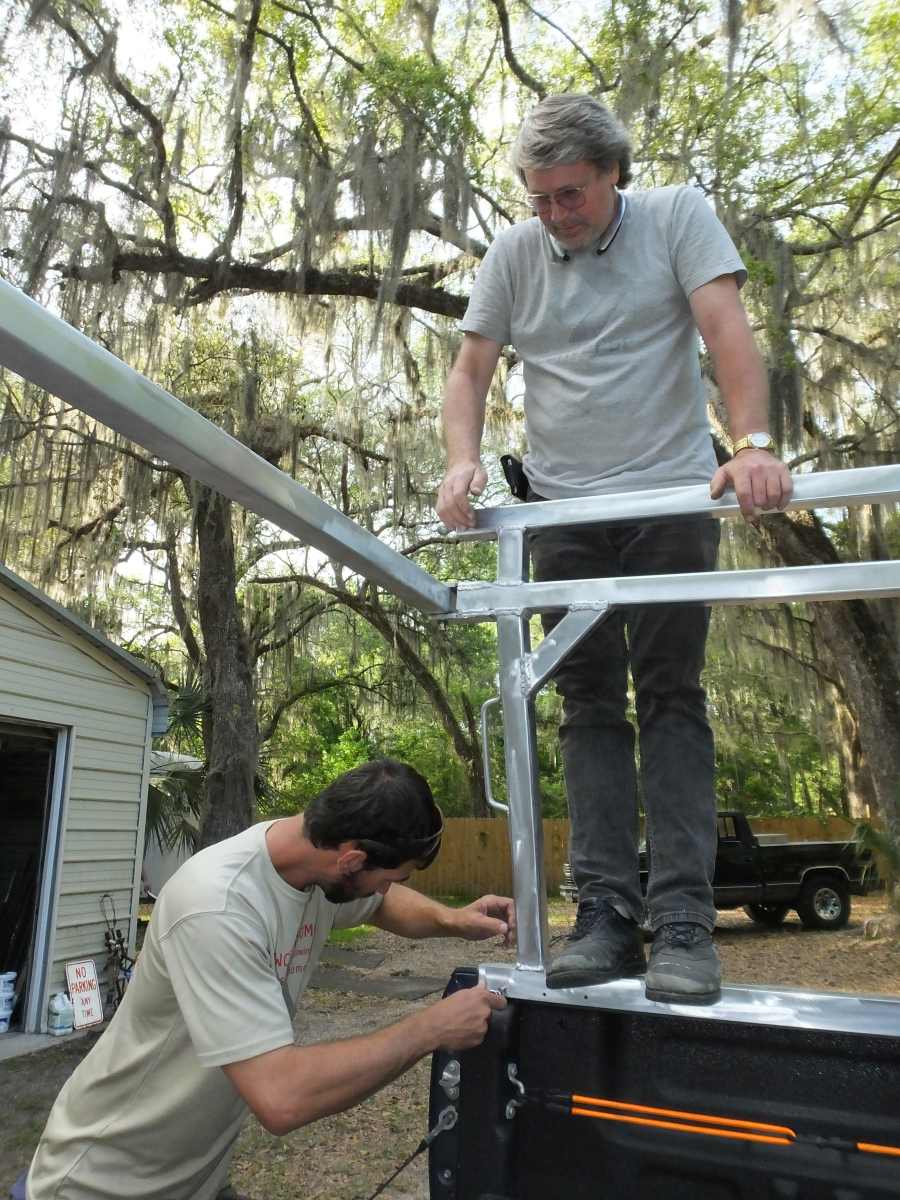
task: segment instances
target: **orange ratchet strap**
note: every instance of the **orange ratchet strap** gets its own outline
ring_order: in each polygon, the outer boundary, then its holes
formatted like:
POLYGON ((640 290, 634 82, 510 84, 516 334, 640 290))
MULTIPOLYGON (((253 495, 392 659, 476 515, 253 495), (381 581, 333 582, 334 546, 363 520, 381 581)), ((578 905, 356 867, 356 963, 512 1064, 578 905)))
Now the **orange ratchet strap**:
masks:
POLYGON ((811 1142, 822 1148, 851 1150, 900 1158, 900 1147, 832 1138, 803 1137, 789 1127, 714 1115, 656 1107, 576 1094, 546 1093, 545 1105, 551 1109, 571 1115, 655 1128, 765 1144, 785 1146, 811 1142))

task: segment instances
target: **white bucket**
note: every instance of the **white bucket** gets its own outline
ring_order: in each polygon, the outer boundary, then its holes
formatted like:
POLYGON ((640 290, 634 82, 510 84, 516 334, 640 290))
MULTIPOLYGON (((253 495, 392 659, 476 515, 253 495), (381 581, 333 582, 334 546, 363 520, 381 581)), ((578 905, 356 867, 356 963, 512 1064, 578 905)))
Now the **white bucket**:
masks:
POLYGON ((11 1016, 11 1012, 0 1012, 0 1034, 6 1033, 9 1029, 11 1016))
POLYGON ((11 1014, 15 1004, 15 996, 11 993, 0 995, 0 1015, 7 1015, 11 1014))
POLYGON ((11 995, 15 994, 15 985, 17 973, 13 971, 0 973, 0 996, 11 995))

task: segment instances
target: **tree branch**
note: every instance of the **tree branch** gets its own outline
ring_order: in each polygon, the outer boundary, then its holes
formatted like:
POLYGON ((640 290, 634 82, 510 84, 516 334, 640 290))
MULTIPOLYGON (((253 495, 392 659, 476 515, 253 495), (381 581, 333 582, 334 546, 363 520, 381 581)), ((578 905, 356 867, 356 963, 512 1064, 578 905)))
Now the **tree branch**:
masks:
POLYGON ((228 226, 222 240, 210 258, 230 258, 233 243, 242 226, 245 203, 243 164, 244 146, 243 110, 246 93, 252 70, 253 53, 261 8, 261 0, 252 0, 250 16, 247 22, 245 33, 238 50, 238 67, 233 96, 233 125, 230 137, 232 145, 232 161, 227 190, 231 207, 231 214, 228 226))
MULTIPOLYGON (((130 447, 98 438, 92 434, 67 425, 44 426, 39 424, 37 428, 49 433, 66 432, 78 438, 81 443, 87 443, 107 449, 131 459, 152 471, 164 474, 178 474, 178 469, 156 461, 131 449, 130 447)), ((50 436, 48 440, 59 447, 73 444, 57 441, 56 437, 50 436)))
POLYGON ((880 183, 889 170, 900 157, 900 138, 898 138, 882 159, 858 200, 849 213, 840 233, 835 237, 825 242, 813 244, 787 243, 790 253, 799 256, 819 255, 834 249, 845 248, 886 229, 900 220, 900 213, 890 213, 874 225, 858 234, 851 233, 864 214, 880 183))
POLYGON ((190 661, 197 672, 202 671, 203 655, 188 617, 182 585, 174 534, 170 534, 166 546, 167 569, 170 600, 180 635, 185 646, 190 661))
POLYGON ((327 602, 317 601, 307 605, 300 616, 284 634, 267 642, 259 642, 255 644, 253 652, 254 661, 258 662, 263 656, 279 649, 290 643, 300 632, 320 616, 333 607, 336 601, 327 602))
MULTIPOLYGON (((92 266, 58 263, 52 268, 65 278, 101 283, 124 273, 168 276, 177 275, 200 281, 189 291, 186 302, 191 305, 205 303, 226 292, 252 292, 289 295, 355 296, 376 301, 382 298, 382 279, 380 275, 344 270, 322 271, 312 267, 302 270, 269 269, 249 262, 211 262, 207 259, 171 251, 167 253, 146 253, 127 251, 114 256, 110 263, 92 266)), ((437 315, 458 318, 465 313, 467 297, 447 292, 442 288, 400 282, 393 291, 392 302, 403 307, 419 308, 437 315)))
POLYGON ((560 34, 586 62, 597 85, 597 90, 604 92, 617 88, 619 81, 618 77, 612 84, 607 81, 604 74, 597 64, 573 38, 561 27, 544 14, 535 9, 527 0, 522 0, 523 6, 538 19, 560 34))
MULTIPOLYGON (((330 167, 331 152, 303 95, 296 72, 296 63, 293 44, 270 30, 257 25, 259 35, 271 41, 283 50, 287 60, 288 72, 295 99, 302 112, 308 127, 312 130, 313 138, 309 143, 311 150, 323 166, 330 167)), ((201 0, 205 6, 232 21, 239 21, 238 16, 210 0, 201 0)))
POLYGON ((793 328, 800 332, 814 334, 833 341, 862 357, 880 359, 882 351, 877 348, 868 346, 820 325, 809 326, 802 324, 794 323, 793 328))
POLYGON ((101 513, 97 517, 78 526, 68 526, 52 518, 47 521, 48 528, 56 528, 71 535, 58 543, 54 549, 55 558, 65 547, 93 533, 102 525, 111 524, 126 506, 126 499, 121 499, 101 513))
POLYGON ((149 106, 139 99, 116 70, 114 64, 115 36, 111 31, 103 30, 104 45, 99 53, 94 53, 87 42, 73 25, 50 3, 45 2, 40 9, 41 15, 45 14, 64 31, 88 61, 92 69, 108 79, 111 87, 125 102, 127 106, 144 120, 149 128, 154 154, 154 180, 158 193, 153 207, 163 223, 165 243, 174 251, 177 245, 175 212, 168 197, 168 163, 163 124, 149 106))
POLYGON ((304 684, 295 689, 277 703, 268 721, 261 728, 259 738, 261 745, 273 738, 280 721, 285 712, 300 700, 313 695, 321 694, 329 690, 354 684, 362 685, 367 671, 360 671, 328 680, 304 684))
POLYGON ((845 691, 840 681, 828 672, 824 671, 819 663, 781 645, 768 642, 755 635, 744 635, 746 640, 776 655, 783 657, 809 671, 835 688, 839 695, 845 698, 845 691))
POLYGON ((524 69, 517 58, 512 43, 508 11, 504 0, 491 0, 499 19, 504 51, 504 56, 511 70, 517 79, 526 87, 537 95, 540 100, 544 99, 547 94, 547 88, 524 69))
POLYGON ((451 544, 450 539, 445 536, 436 536, 420 540, 402 549, 400 553, 406 556, 410 556, 431 545, 441 545, 446 546, 451 544))

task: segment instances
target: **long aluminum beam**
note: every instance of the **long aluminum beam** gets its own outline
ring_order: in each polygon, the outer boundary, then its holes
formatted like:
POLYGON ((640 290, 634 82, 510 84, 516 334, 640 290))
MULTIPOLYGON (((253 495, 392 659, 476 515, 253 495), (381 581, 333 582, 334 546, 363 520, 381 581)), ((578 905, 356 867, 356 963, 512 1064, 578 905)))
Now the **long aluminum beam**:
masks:
MULTIPOLYGON (((475 510, 477 524, 473 530, 457 532, 454 536, 461 541, 494 540, 500 531, 609 522, 638 521, 703 514, 719 518, 739 516, 740 508, 732 491, 715 501, 710 499, 708 485, 692 485, 580 498, 516 504, 475 510)), ((896 502, 900 493, 900 466, 892 464, 882 466, 793 475, 794 493, 790 506, 792 510, 825 507, 843 507, 868 503, 896 502)))
POLYGON ((183 403, 7 283, 0 281, 0 364, 87 413, 189 475, 376 582, 427 613, 444 613, 453 607, 453 590, 386 544, 183 403))
POLYGON ((898 596, 900 592, 900 561, 831 564, 760 570, 748 570, 539 582, 459 583, 455 618, 470 621, 492 620, 499 614, 524 614, 540 611, 594 609, 658 603, 686 603, 748 605, 898 596))

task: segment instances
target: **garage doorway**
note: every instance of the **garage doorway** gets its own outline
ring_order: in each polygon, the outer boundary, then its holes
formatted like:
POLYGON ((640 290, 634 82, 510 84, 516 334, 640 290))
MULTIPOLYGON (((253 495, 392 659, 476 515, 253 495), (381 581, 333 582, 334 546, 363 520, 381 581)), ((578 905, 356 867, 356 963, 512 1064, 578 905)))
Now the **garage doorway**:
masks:
POLYGON ((34 724, 0 721, 0 972, 16 972, 15 1003, 9 1030, 30 1031, 38 1029, 41 1015, 38 1009, 46 975, 49 918, 55 887, 66 732, 34 724))

